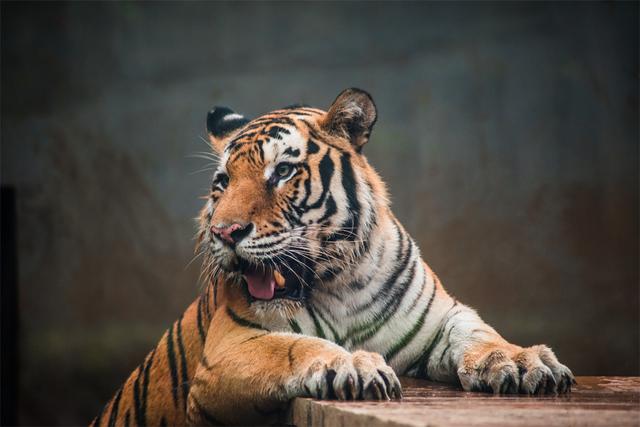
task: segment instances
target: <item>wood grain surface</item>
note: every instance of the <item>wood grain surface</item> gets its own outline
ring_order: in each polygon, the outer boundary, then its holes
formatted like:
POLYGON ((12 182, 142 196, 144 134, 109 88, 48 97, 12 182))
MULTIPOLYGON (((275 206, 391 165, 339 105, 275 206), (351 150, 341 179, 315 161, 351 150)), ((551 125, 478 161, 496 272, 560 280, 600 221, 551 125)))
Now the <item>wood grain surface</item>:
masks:
POLYGON ((495 396, 490 394, 465 392, 456 387, 427 381, 403 378, 404 396, 403 401, 379 402, 353 402, 319 401, 308 399, 296 399, 291 408, 289 422, 297 426, 353 426, 357 427, 400 426, 476 426, 503 425, 526 426, 640 426, 640 377, 577 377, 578 384, 569 395, 544 397, 514 396, 495 396))

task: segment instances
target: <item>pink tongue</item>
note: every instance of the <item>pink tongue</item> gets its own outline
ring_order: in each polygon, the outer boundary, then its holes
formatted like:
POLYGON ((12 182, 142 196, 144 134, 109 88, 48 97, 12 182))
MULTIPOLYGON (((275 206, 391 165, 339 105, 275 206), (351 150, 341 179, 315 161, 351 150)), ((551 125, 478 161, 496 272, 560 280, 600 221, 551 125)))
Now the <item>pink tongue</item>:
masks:
POLYGON ((260 272, 254 271, 256 272, 245 272, 244 277, 248 286, 249 293, 255 298, 265 300, 269 300, 273 299, 275 290, 275 281, 272 274, 263 274, 260 272))

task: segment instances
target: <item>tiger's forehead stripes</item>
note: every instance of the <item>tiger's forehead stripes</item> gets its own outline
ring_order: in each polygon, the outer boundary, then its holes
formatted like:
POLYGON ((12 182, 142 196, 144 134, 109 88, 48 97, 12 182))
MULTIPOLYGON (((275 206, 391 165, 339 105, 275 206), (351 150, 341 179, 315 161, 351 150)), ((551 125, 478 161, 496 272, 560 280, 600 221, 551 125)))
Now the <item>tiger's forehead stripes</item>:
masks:
POLYGON ((320 110, 309 108, 297 108, 293 110, 278 110, 249 122, 233 140, 229 142, 225 149, 224 163, 232 163, 243 157, 252 165, 259 166, 276 160, 280 157, 294 159, 299 157, 305 150, 305 141, 309 138, 311 133, 317 133, 313 128, 317 125, 305 119, 320 116, 325 113, 320 110))

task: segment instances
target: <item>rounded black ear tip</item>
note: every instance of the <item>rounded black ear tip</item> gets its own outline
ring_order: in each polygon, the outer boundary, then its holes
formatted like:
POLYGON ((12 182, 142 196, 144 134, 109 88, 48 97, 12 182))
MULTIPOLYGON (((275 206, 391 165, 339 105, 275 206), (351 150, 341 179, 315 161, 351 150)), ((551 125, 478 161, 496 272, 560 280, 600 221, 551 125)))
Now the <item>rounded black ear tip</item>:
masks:
POLYGON ((227 107, 219 106, 214 106, 207 114, 206 124, 207 126, 207 131, 212 134, 217 134, 216 130, 219 126, 218 125, 225 115, 233 114, 233 111, 227 107))
POLYGON ((229 114, 233 114, 235 112, 234 111, 227 107, 221 106, 214 106, 207 114, 207 120, 212 119, 218 119, 218 120, 225 116, 229 114))
POLYGON ((248 122, 242 115, 238 114, 230 108, 222 106, 216 106, 208 112, 206 121, 207 131, 214 136, 222 136, 237 128, 242 126, 248 122))

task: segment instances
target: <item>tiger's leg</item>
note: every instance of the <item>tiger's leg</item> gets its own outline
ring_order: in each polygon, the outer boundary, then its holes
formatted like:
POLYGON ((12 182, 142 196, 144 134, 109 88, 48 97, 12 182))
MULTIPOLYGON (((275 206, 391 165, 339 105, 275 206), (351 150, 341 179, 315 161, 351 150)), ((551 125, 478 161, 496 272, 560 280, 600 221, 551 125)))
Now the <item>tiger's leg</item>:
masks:
POLYGON ((475 311, 451 299, 451 307, 444 317, 427 353, 422 368, 428 377, 437 380, 452 380, 456 377, 466 391, 491 391, 495 393, 522 393, 529 394, 564 393, 570 391, 575 379, 569 368, 559 362, 551 349, 543 344, 525 348, 507 342, 491 327, 482 321, 475 311))
POLYGON ((321 398, 354 399, 385 399, 401 396, 401 386, 395 374, 380 355, 361 351, 352 353, 335 344, 323 339, 296 334, 271 332, 263 329, 227 307, 220 307, 214 316, 205 345, 204 355, 192 382, 187 405, 187 422, 192 425, 215 424, 239 424, 281 422, 288 402, 298 396, 321 398))

